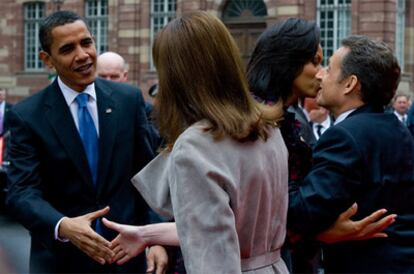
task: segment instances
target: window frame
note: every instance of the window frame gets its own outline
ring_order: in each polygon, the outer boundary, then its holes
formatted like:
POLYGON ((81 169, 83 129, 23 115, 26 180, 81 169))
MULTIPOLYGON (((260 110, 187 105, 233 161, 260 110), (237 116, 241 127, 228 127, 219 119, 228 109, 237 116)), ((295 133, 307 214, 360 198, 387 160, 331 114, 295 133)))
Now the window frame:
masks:
POLYGON ((401 69, 401 71, 404 71, 405 62, 404 58, 405 54, 405 23, 406 1, 404 0, 397 0, 396 3, 396 21, 395 42, 395 55, 397 59, 399 62, 401 69))
MULTIPOLYGON (((165 26, 168 22, 172 20, 176 17, 177 1, 175 0, 151 0, 150 7, 150 50, 154 42, 157 32, 165 26), (160 7, 156 10, 156 4, 160 7), (160 22, 156 22, 157 19, 160 22)), ((153 62, 151 49, 149 53, 149 59, 150 65, 149 63, 150 70, 155 70, 154 62, 153 62)))
POLYGON ((85 0, 84 4, 84 8, 85 18, 87 22, 91 32, 94 37, 97 53, 98 54, 108 51, 108 44, 109 46, 108 39, 108 8, 109 10, 108 0, 85 0), (94 9, 96 10, 95 14, 90 11, 94 9))
POLYGON ((323 50, 324 57, 323 64, 327 65, 329 57, 333 54, 336 49, 340 47, 341 40, 352 33, 352 12, 351 14, 352 0, 317 0, 317 23, 320 27, 321 33, 321 43, 323 50), (325 18, 322 19, 322 12, 325 12, 325 18), (332 23, 332 28, 330 28, 329 24, 330 20, 332 23), (329 14, 330 12, 332 17, 328 18, 329 14), (322 20, 324 19, 324 23, 322 20))
POLYGON ((38 33, 39 33, 40 24, 45 15, 45 2, 34 1, 24 3, 23 10, 23 16, 24 38, 24 62, 23 66, 25 71, 30 72, 38 72, 44 70, 44 65, 42 61, 39 56, 39 53, 41 49, 41 46, 38 33), (28 15, 34 13, 33 19, 28 15), (34 46, 28 46, 32 43, 34 43, 34 46))

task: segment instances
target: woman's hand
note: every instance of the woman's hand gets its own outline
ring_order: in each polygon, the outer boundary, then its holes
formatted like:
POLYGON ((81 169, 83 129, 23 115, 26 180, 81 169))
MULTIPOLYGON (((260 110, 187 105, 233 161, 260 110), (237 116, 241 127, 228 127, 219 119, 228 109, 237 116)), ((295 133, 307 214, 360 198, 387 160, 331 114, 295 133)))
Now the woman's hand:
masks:
POLYGON ((356 214, 358 207, 355 202, 350 208, 341 214, 332 226, 323 232, 317 235, 318 240, 329 244, 343 241, 360 240, 364 240, 374 238, 384 238, 389 236, 383 232, 388 226, 395 222, 397 215, 393 214, 382 217, 388 211, 385 209, 381 209, 376 211, 370 215, 359 221, 352 221, 350 218, 356 214))
POLYGON ((143 252, 148 245, 144 239, 140 234, 140 226, 124 225, 120 224, 110 221, 105 218, 102 218, 104 225, 113 230, 117 231, 120 234, 111 242, 110 247, 114 252, 115 254, 112 261, 120 265, 128 261, 132 258, 138 255, 143 252))

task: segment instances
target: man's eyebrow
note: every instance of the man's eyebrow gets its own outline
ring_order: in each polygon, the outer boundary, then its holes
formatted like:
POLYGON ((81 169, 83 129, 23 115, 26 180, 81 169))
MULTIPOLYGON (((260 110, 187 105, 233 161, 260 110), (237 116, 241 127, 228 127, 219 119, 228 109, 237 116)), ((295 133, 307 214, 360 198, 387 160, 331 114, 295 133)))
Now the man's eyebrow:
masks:
POLYGON ((59 48, 59 52, 61 53, 66 51, 67 50, 71 49, 73 47, 73 43, 68 43, 70 44, 65 44, 59 48))

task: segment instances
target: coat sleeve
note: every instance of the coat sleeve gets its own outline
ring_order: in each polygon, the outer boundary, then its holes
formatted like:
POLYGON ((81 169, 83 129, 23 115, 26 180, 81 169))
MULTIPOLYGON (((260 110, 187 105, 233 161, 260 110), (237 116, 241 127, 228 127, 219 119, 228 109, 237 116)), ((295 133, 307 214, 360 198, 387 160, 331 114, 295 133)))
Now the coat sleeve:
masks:
POLYGON ((306 177, 302 185, 290 187, 289 194, 288 228, 302 235, 313 236, 326 229, 335 222, 338 216, 352 205, 355 201, 363 179, 363 175, 364 159, 356 141, 353 137, 347 130, 339 126, 332 127, 322 136, 314 150, 313 155, 314 164, 311 171, 306 177))
POLYGON ((9 155, 10 165, 8 169, 8 189, 7 202, 10 213, 28 229, 31 231, 33 237, 37 237, 43 244, 50 247, 54 242, 54 230, 57 223, 64 215, 59 212, 44 199, 42 190, 44 187, 40 174, 40 167, 38 147, 36 144, 36 138, 24 121, 17 113, 12 110, 9 112, 10 138, 9 155))
POLYGON ((234 213, 230 205, 230 198, 226 190, 232 185, 223 171, 213 158, 212 144, 207 145, 202 137, 188 136, 176 144, 172 153, 173 159, 170 172, 170 192, 179 239, 188 273, 241 273, 240 250, 236 229, 234 213), (208 153, 205 149, 209 149, 208 153))

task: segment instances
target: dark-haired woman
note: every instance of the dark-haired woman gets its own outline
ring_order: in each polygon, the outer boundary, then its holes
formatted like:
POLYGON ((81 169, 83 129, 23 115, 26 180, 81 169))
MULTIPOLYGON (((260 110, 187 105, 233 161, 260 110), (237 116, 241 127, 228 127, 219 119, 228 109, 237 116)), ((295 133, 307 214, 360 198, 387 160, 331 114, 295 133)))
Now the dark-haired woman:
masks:
MULTIPOLYGON (((270 104, 281 101, 285 108, 284 120, 281 126, 281 132, 289 152, 289 183, 300 183, 310 170, 312 158, 311 144, 315 141, 311 139, 312 134, 307 124, 299 123, 298 114, 302 110, 300 104, 305 97, 315 97, 320 84, 315 76, 321 68, 323 53, 320 44, 320 31, 316 23, 294 18, 284 21, 278 22, 267 29, 259 38, 247 67, 247 73, 250 89, 258 100, 270 104)), ((316 272, 318 267, 318 247, 317 242, 301 241, 296 243, 291 256, 290 270, 295 273, 309 273, 316 272)), ((284 254, 286 262, 290 257, 287 250, 284 254)))

